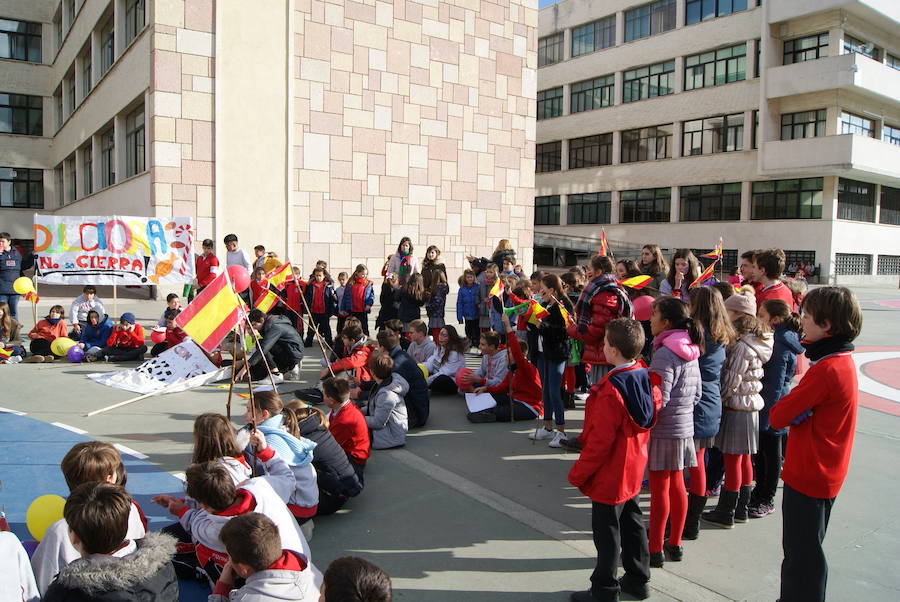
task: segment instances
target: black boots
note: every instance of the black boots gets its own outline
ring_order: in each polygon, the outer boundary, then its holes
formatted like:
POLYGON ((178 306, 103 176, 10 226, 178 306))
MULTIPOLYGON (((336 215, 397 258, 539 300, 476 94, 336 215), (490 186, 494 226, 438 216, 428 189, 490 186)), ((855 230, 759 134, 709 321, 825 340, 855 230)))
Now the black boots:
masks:
POLYGON ((701 518, 703 522, 717 527, 729 529, 733 528, 735 511, 739 495, 739 491, 730 491, 722 489, 716 508, 712 511, 702 513, 701 518))
POLYGON ((576 409, 574 393, 568 393, 564 391, 562 392, 563 399, 564 409, 576 409))
POLYGON ((739 523, 748 523, 748 503, 749 503, 753 486, 747 485, 740 488, 739 494, 734 514, 734 522, 739 523))
POLYGON ((699 524, 700 516, 705 507, 707 497, 697 495, 689 492, 688 497, 688 507, 685 524, 683 530, 682 539, 689 540, 696 540, 699 535, 699 524))

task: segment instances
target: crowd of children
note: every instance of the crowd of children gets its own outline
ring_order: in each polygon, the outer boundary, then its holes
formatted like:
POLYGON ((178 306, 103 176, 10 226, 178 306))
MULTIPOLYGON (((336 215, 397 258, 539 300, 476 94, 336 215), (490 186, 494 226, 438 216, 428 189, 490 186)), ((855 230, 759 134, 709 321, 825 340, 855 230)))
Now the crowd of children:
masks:
MULTIPOLYGON (((224 596, 237 582, 265 589, 273 578, 290 591, 307 592, 317 577, 306 542, 314 515, 333 513, 362 492, 369 451, 404 446, 408 430, 427 424, 431 394, 489 394, 495 405, 466 414, 471 423, 530 420, 536 424, 528 438, 581 453, 568 479, 592 500, 592 522, 598 557, 590 591, 573 593, 572 600, 616 600, 621 590, 645 599, 651 568, 683 560, 684 542, 700 538, 700 523, 726 528, 773 514, 778 477, 785 481, 782 600, 808 583, 824 596, 826 563, 820 548, 829 512, 846 473, 855 415, 855 373, 848 355, 861 326, 861 313, 852 293, 838 286, 811 290, 783 277, 785 258, 781 249, 754 250, 741 255, 740 282, 696 282, 703 266, 690 250, 678 249, 669 264, 656 244, 644 246, 640 259, 617 262, 601 254, 561 275, 540 272, 524 275, 507 240, 501 241, 491 259, 469 257, 470 266, 458 278, 456 317, 465 334, 445 322, 449 282, 437 247, 429 246, 420 264, 406 236, 384 264, 375 339, 369 338, 369 319, 376 293, 363 263, 334 281, 321 261, 304 282, 298 269, 268 317, 257 309, 253 327, 263 334, 273 315, 282 317, 276 328, 296 330, 292 368, 303 355, 299 336, 307 326, 305 346, 318 342, 325 356, 318 386, 294 393, 309 404, 325 403, 329 414, 297 401, 285 405, 275 391, 256 391, 244 420, 252 426, 237 433, 223 417, 201 415, 195 434, 197 452, 187 474, 189 499, 158 498, 180 521, 169 533, 196 546, 195 558, 180 561, 218 581, 215 594, 224 596), (565 412, 577 396, 586 400, 582 434, 567 435, 565 412), (650 494, 649 534, 636 499, 647 474, 650 494), (652 296, 652 312, 636 321, 636 299, 652 296), (625 288, 620 281, 644 274, 651 278, 643 288, 625 288), (233 523, 258 534, 258 541, 229 534, 233 523), (792 392, 792 380, 803 373, 803 351, 814 367, 792 392), (466 369, 465 354, 481 355, 478 370, 466 369), (620 554, 625 575, 615 578, 620 554), (717 495, 716 506, 706 511, 708 498, 717 495), (242 521, 213 519, 238 514, 242 521), (200 443, 215 432, 220 440, 200 443)), ((146 352, 143 329, 128 312, 113 326, 92 286, 70 307, 71 334, 58 304, 29 332, 31 361, 53 361, 52 340, 75 335, 89 358, 138 359, 146 352)), ((228 264, 254 268, 249 297, 254 305, 271 290, 265 277, 281 263, 259 246, 252 265, 229 234, 228 264)), ((162 320, 167 336, 153 348, 154 356, 184 339, 174 324, 179 298, 171 295, 162 320)), ((27 354, 16 342, 19 325, 0 303, 0 342, 21 358, 27 354)), ((335 575, 358 574, 374 570, 351 558, 335 575)), ((109 489, 89 495, 111 500, 122 494, 112 470, 109 489)), ((213 274, 217 263, 204 242, 204 275, 213 274)), ((266 363, 281 372, 290 368, 275 356, 266 363)), ((37 577, 42 589, 49 583, 45 572, 37 577)), ((260 364, 250 379, 266 377, 260 364)), ((269 353, 265 335, 259 353, 269 353)))

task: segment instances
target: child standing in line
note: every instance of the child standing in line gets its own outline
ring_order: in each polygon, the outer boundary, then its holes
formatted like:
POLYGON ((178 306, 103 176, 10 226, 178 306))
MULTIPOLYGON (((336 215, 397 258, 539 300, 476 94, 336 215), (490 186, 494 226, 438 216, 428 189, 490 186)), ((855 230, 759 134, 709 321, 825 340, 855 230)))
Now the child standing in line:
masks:
POLYGON ((824 601, 826 597, 827 562, 822 547, 833 505, 848 471, 855 430, 858 396, 857 371, 851 354, 854 348, 852 341, 860 334, 863 318, 859 304, 852 292, 845 287, 827 286, 812 290, 803 300, 801 321, 810 368, 796 387, 770 409, 770 422, 773 428, 790 428, 782 475, 784 485, 782 506, 784 559, 781 574, 780 600, 803 600, 824 601))
POLYGON ((421 318, 421 308, 425 303, 426 297, 421 274, 414 273, 408 276, 406 283, 398 290, 397 297, 399 301, 398 314, 398 318, 403 324, 403 332, 408 333, 410 322, 421 318))
POLYGON ((774 499, 782 466, 782 445, 786 430, 774 429, 769 422, 770 409, 790 390, 797 362, 797 356, 804 351, 800 342, 802 334, 799 315, 792 312, 791 306, 782 299, 770 299, 759 305, 757 317, 771 328, 774 334, 773 352, 770 360, 764 364, 761 395, 765 405, 759 413, 759 443, 756 461, 756 485, 751 494, 748 512, 749 518, 762 518, 774 512, 774 499))
POLYGON ((443 273, 443 282, 447 282, 446 268, 444 264, 440 262, 440 257, 441 251, 437 246, 432 245, 427 248, 425 258, 422 262, 421 271, 423 278, 423 283, 426 290, 432 290, 433 286, 438 280, 438 275, 443 273))
POLYGON ((701 397, 701 377, 698 360, 703 339, 702 326, 689 317, 686 304, 676 297, 666 296, 655 299, 651 319, 651 331, 654 336, 652 361, 650 367, 654 382, 658 382, 662 398, 662 408, 659 413, 657 423, 651 430, 648 467, 651 493, 649 550, 651 567, 662 568, 665 556, 670 561, 681 561, 683 556, 681 538, 687 511, 687 498, 683 478, 683 469, 695 466, 697 461, 693 440, 693 409, 701 397), (663 546, 664 530, 667 518, 670 524, 669 541, 663 546))
POLYGON ((735 294, 724 302, 738 337, 728 348, 720 383, 723 408, 723 414, 715 445, 723 453, 725 466, 725 481, 715 510, 701 514, 703 522, 722 528, 732 528, 735 522, 748 522, 747 507, 752 489, 753 475, 751 455, 758 452, 759 411, 765 406, 760 393, 762 389, 763 366, 773 354, 773 337, 767 326, 756 317, 756 302, 752 294, 735 294))
POLYGON ((490 292, 496 280, 499 276, 497 267, 493 264, 488 264, 479 276, 481 277, 481 281, 479 285, 479 326, 481 333, 491 330, 491 316, 490 311, 492 303, 491 302, 490 292))
POLYGON ((429 330, 422 320, 415 320, 409 323, 409 334, 410 344, 406 351, 413 359, 416 363, 423 364, 433 355, 435 348, 435 343, 432 337, 428 334, 429 330))
POLYGON ((398 288, 397 281, 397 274, 389 273, 384 276, 384 280, 379 295, 380 308, 375 325, 375 330, 380 330, 386 327, 386 323, 397 318, 399 306, 399 301, 397 298, 397 292, 398 288))
POLYGON ((297 331, 301 338, 303 338, 304 324, 302 317, 304 313, 303 303, 301 297, 304 293, 308 283, 302 279, 302 272, 300 266, 292 266, 293 280, 286 283, 284 295, 285 299, 285 303, 288 310, 286 314, 297 331))
POLYGON ((479 323, 479 290, 474 271, 466 268, 458 280, 459 288, 457 296, 457 319, 459 323, 465 325, 465 331, 468 342, 468 348, 477 349, 480 336, 479 323))
MULTIPOLYGON (((311 281, 307 285, 305 293, 306 303, 311 313, 312 322, 329 347, 333 345, 332 333, 330 325, 330 317, 336 313, 337 307, 337 301, 333 287, 325 279, 325 269, 316 267, 313 272, 311 281)), ((315 333, 312 327, 307 334, 305 342, 305 347, 311 347, 315 333)))
POLYGON ((338 310, 336 331, 338 335, 342 332, 345 320, 349 314, 341 309, 344 294, 347 282, 349 278, 347 272, 342 271, 338 275, 338 286, 335 287, 335 294, 338 301, 338 310))
POLYGON ((627 317, 610 321, 605 331, 604 354, 613 367, 592 390, 585 407, 585 426, 579 439, 583 449, 569 473, 569 482, 592 500, 592 530, 598 556, 589 591, 577 592, 570 597, 573 602, 589 602, 597 600, 618 600, 619 591, 623 591, 642 601, 650 595, 646 583, 650 579, 648 541, 638 497, 647 460, 647 447, 651 429, 662 402, 660 391, 652 386, 649 372, 639 359, 644 345, 643 326, 627 317), (620 551, 625 574, 620 580, 616 578, 620 551))
POLYGON ((431 332, 432 337, 437 337, 440 328, 444 326, 446 297, 450 293, 445 271, 435 270, 432 276, 433 279, 430 287, 426 287, 427 292, 426 313, 428 317, 428 328, 431 332))
POLYGON ((251 304, 251 308, 255 307, 258 302, 263 298, 269 289, 268 282, 265 277, 265 269, 261 267, 258 267, 253 269, 251 276, 250 288, 251 304))
MULTIPOLYGON (((367 278, 368 270, 364 264, 357 264, 352 278, 344 288, 343 294, 339 297, 341 310, 348 316, 352 316, 358 319, 364 334, 369 335, 368 316, 375 301, 373 283, 367 278)), ((390 289, 391 300, 387 303, 389 307, 393 307, 393 285, 390 289)), ((384 292, 382 292, 382 311, 385 311, 385 305, 384 292)), ((385 286, 390 282, 386 277, 385 286)))
POLYGON ((33 357, 26 359, 25 363, 41 362, 52 362, 55 358, 51 350, 51 344, 56 338, 68 336, 67 324, 63 318, 64 312, 62 305, 55 305, 50 308, 47 316, 38 322, 28 335, 31 341, 30 348, 33 357))

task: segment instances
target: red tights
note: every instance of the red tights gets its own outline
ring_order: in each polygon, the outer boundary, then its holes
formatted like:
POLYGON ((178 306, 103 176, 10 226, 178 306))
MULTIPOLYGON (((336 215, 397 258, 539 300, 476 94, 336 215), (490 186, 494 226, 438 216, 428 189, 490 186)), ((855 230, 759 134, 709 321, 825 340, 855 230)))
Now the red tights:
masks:
POLYGON ((441 327, 437 327, 439 328, 434 328, 430 329, 430 333, 432 337, 434 342, 437 343, 441 329, 441 327))
POLYGON ((697 451, 697 465, 688 469, 690 478, 690 483, 689 492, 702 497, 706 495, 706 469, 704 460, 705 458, 705 448, 699 448, 697 451))
POLYGON ((752 463, 750 454, 723 454, 725 466, 725 478, 724 489, 730 491, 739 491, 741 486, 751 485, 753 481, 753 476, 752 463))
POLYGON ((649 471, 651 496, 650 505, 650 520, 649 551, 654 554, 662 551, 665 526, 667 518, 670 526, 669 539, 669 545, 681 545, 683 531, 687 509, 687 501, 682 472, 677 470, 649 471))

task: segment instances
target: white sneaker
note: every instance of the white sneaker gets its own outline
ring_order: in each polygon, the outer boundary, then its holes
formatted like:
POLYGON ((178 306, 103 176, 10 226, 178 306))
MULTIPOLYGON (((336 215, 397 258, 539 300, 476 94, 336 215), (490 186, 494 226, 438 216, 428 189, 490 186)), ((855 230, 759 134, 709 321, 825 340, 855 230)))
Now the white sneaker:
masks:
POLYGON ((542 440, 551 439, 554 435, 554 430, 549 430, 542 426, 540 426, 533 432, 528 435, 528 438, 532 440, 542 440))
POLYGON ((286 373, 285 377, 287 380, 294 381, 300 381, 300 366, 298 365, 286 373))
POLYGON ((271 378, 267 377, 263 378, 260 382, 271 382, 277 385, 283 383, 284 379, 283 375, 277 372, 273 372, 271 378))
POLYGON ((551 440, 548 444, 549 447, 556 448, 562 448, 561 441, 565 439, 566 437, 564 433, 556 431, 551 440))
POLYGON ((14 364, 21 363, 23 360, 21 356, 15 355, 17 356, 11 356, 7 361, 7 363, 12 364, 14 364))

